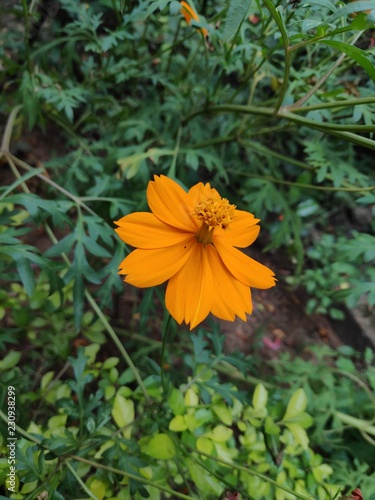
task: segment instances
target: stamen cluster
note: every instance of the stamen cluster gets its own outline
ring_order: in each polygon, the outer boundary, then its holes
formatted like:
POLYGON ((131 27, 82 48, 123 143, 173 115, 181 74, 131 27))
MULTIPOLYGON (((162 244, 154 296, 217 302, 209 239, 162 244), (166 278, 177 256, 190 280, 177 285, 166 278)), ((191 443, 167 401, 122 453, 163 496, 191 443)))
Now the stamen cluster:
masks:
POLYGON ((228 229, 235 216, 236 206, 229 203, 229 202, 226 198, 214 197, 210 197, 202 200, 197 204, 192 215, 196 217, 212 230, 215 227, 220 227, 223 229, 228 229))

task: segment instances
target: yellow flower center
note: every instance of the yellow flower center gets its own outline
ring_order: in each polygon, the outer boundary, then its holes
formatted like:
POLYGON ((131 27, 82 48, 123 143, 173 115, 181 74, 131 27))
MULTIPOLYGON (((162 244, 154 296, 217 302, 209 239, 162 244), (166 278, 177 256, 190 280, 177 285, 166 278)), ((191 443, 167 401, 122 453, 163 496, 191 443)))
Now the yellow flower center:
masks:
POLYGON ((196 235, 197 241, 205 245, 211 243, 212 243, 212 237, 214 228, 219 227, 226 230, 234 219, 236 206, 229 203, 227 199, 214 196, 216 197, 203 198, 196 206, 193 211, 193 216, 202 221, 202 225, 196 235))

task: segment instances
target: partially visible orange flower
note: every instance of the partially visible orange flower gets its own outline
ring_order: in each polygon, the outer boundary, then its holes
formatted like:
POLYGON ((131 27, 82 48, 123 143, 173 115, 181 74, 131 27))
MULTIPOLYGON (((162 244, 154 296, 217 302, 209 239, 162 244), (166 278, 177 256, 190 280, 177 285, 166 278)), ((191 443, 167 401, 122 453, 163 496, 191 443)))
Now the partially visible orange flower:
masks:
POLYGON ((251 287, 266 289, 275 285, 274 273, 268 268, 247 256, 235 247, 243 248, 252 244, 257 238, 260 228, 257 219, 250 213, 238 210, 208 184, 198 183, 187 192, 176 182, 162 175, 149 182, 147 190, 147 200, 152 213, 141 212, 128 215, 115 222, 119 227, 115 230, 122 240, 136 249, 121 262, 118 273, 126 275, 125 282, 141 288, 154 286, 168 281, 165 298, 167 309, 180 325, 183 321, 192 329, 205 319, 210 312, 224 320, 234 321, 236 315, 244 320, 252 312, 251 287))
MULTIPOLYGON (((190 25, 192 20, 199 22, 200 22, 200 19, 198 15, 194 10, 186 1, 182 1, 181 4, 181 12, 187 23, 190 25)), ((197 31, 201 31, 205 39, 209 37, 207 29, 203 28, 202 28, 197 30, 197 31)))

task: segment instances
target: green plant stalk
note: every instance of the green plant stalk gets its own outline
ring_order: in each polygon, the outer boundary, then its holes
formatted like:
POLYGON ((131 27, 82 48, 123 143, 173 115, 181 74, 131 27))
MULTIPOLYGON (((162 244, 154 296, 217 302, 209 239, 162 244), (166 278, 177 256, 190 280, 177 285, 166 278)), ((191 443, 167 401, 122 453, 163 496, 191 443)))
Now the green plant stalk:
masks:
POLYGON ((238 380, 249 385, 254 386, 258 385, 259 383, 263 384, 265 388, 272 389, 281 388, 273 383, 265 381, 249 375, 244 375, 232 365, 225 361, 222 361, 214 368, 219 372, 233 379, 238 380))
POLYGON ((283 490, 297 498, 304 500, 311 500, 311 497, 307 497, 294 491, 289 488, 279 484, 274 480, 271 479, 265 475, 254 470, 248 467, 241 466, 237 464, 225 461, 225 460, 213 456, 198 450, 190 446, 187 446, 188 449, 193 452, 211 459, 212 460, 227 466, 231 469, 235 469, 241 471, 254 475, 273 485, 278 488, 283 490))
MULTIPOLYGON (((174 498, 181 498, 187 500, 195 500, 194 497, 188 496, 173 490, 167 487, 158 484, 141 476, 139 476, 108 466, 92 461, 76 455, 70 455, 64 459, 65 464, 69 460, 73 460, 81 462, 91 466, 95 468, 100 469, 127 477, 134 480, 142 483, 156 488, 169 494, 174 498)), ((16 431, 21 435, 30 441, 40 445, 42 441, 16 425, 16 431)), ((6 424, 8 421, 7 416, 0 409, 0 417, 6 424)))
POLYGON ((171 317, 170 313, 167 313, 167 317, 165 321, 163 326, 162 339, 161 362, 161 384, 163 389, 163 393, 166 398, 167 396, 167 384, 165 376, 165 366, 166 362, 165 358, 166 354, 166 349, 170 327, 171 317))
POLYGON ((181 138, 182 128, 183 127, 179 126, 177 136, 176 143, 175 147, 173 151, 172 162, 170 167, 168 171, 168 176, 172 178, 176 178, 176 170, 177 158, 179 153, 181 138))
POLYGON ((226 481, 224 477, 223 476, 216 472, 211 470, 203 461, 191 456, 191 454, 186 455, 197 464, 204 469, 221 482, 225 484, 230 490, 235 491, 239 493, 245 498, 249 500, 256 500, 254 497, 250 496, 244 491, 237 486, 239 485, 234 485, 226 481))
MULTIPOLYGON (((365 104, 375 104, 375 97, 364 97, 366 98, 350 99, 332 102, 328 102, 320 104, 298 107, 293 106, 293 113, 307 112, 315 110, 335 108, 348 107, 365 104)), ((285 107, 286 109, 290 109, 290 107, 285 107)))
POLYGON ((88 496, 94 500, 98 500, 98 499, 89 489, 83 482, 69 462, 70 461, 66 460, 65 463, 68 468, 77 481, 81 487, 87 494, 88 496))
MULTIPOLYGON (((267 148, 256 142, 246 139, 245 138, 246 142, 242 141, 244 146, 264 154, 268 155, 286 162, 297 166, 303 169, 311 171, 315 171, 317 167, 310 166, 305 163, 267 148)), ((365 190, 363 191, 371 190, 375 189, 375 186, 365 187, 361 187, 357 188, 354 186, 350 186, 349 182, 343 181, 343 183, 347 187, 337 188, 328 188, 334 190, 355 191, 359 190, 360 191, 365 190)), ((311 186, 312 189, 320 189, 321 187, 313 185, 315 186, 311 186)), ((333 180, 332 175, 327 175, 327 178, 333 180)), ((301 184, 297 183, 295 184, 298 186, 301 184)), ((305 187, 309 186, 307 183, 305 187)))
POLYGON ((317 190, 323 191, 342 192, 364 192, 371 191, 375 190, 375 186, 363 187, 359 188, 355 187, 337 187, 319 186, 311 184, 301 183, 274 178, 275 177, 265 175, 265 176, 243 172, 229 169, 226 171, 238 175, 261 179, 278 184, 293 186, 299 188, 317 190))
POLYGON ((181 392, 185 393, 200 377, 210 369, 220 362, 223 355, 221 353, 220 355, 211 360, 205 367, 201 370, 190 380, 188 384, 186 384, 181 388, 181 392))
MULTIPOLYGON (((52 180, 45 176, 41 174, 36 174, 36 176, 53 187, 60 192, 73 201, 79 206, 80 206, 92 215, 97 216, 97 214, 77 197, 66 190, 52 180)), ((12 160, 15 164, 28 171, 33 171, 35 169, 22 160, 19 159, 11 154, 5 154, 8 161, 12 160)))
MULTIPOLYGON (((27 172, 24 176, 21 176, 12 161, 8 161, 9 164, 13 173, 17 178, 17 179, 14 183, 7 187, 7 188, 0 196, 0 200, 2 200, 7 196, 14 190, 19 186, 24 186, 26 181, 35 176, 36 176, 44 171, 44 168, 36 168, 31 171, 27 172)), ((30 192, 29 190, 26 192, 30 192)))
POLYGON ((182 24, 178 23, 177 28, 174 35, 173 42, 171 47, 172 47, 169 54, 166 67, 166 72, 165 70, 166 75, 169 75, 171 63, 172 63, 173 48, 174 48, 177 42, 178 37, 180 30, 181 25, 182 24))
POLYGON ((340 412, 335 411, 337 412, 334 412, 334 416, 335 416, 345 424, 355 428, 361 431, 363 431, 370 434, 375 435, 375 426, 370 424, 369 422, 340 412))
POLYGON ((122 344, 119 338, 105 316, 101 310, 88 290, 85 290, 85 296, 91 306, 98 316, 100 320, 105 327, 111 338, 119 350, 129 367, 131 368, 139 386, 143 393, 147 403, 151 402, 149 396, 141 378, 138 370, 134 364, 126 349, 122 344))
MULTIPOLYGON (((347 141, 375 150, 375 141, 359 135, 352 132, 375 132, 375 125, 368 126, 366 125, 337 125, 329 123, 319 123, 309 119, 301 117, 289 112, 281 110, 276 116, 279 118, 283 118, 293 123, 333 135, 347 141)), ((246 106, 240 105, 224 104, 201 109, 185 118, 184 123, 205 112, 219 112, 246 113, 263 116, 274 117, 274 110, 264 107, 246 106)))
POLYGON ((26 55, 26 61, 29 73, 31 74, 32 72, 30 57, 29 32, 30 34, 30 21, 28 8, 27 4, 27 0, 22 0, 22 4, 23 12, 25 23, 25 28, 24 39, 26 55))
POLYGON ((375 440, 370 437, 365 431, 361 430, 360 429, 361 436, 362 434, 363 439, 373 446, 375 447, 375 440))
MULTIPOLYGON (((361 132, 368 133, 375 132, 375 125, 346 125, 327 123, 320 123, 307 118, 298 116, 288 111, 288 108, 283 108, 277 112, 277 117, 304 126, 316 129, 323 132, 361 132)), ((244 113, 261 116, 274 117, 275 113, 273 109, 265 107, 230 104, 224 104, 209 107, 193 113, 183 120, 186 122, 205 112, 224 113, 233 113, 240 114, 244 113)))
POLYGON ((22 105, 19 105, 12 109, 12 110, 8 118, 5 129, 1 145, 0 157, 3 153, 5 153, 9 152, 9 148, 11 136, 14 125, 15 120, 17 116, 18 112, 22 107, 22 105))
MULTIPOLYGON (((280 388, 278 385, 265 381, 259 379, 255 377, 248 375, 245 376, 231 364, 224 360, 220 360, 216 366, 215 370, 233 379, 239 380, 243 383, 253 386, 255 386, 261 383, 267 388, 272 389, 280 388)), ((151 344, 155 349, 159 348, 162 342, 157 340, 148 338, 133 332, 117 329, 117 331, 120 331, 128 335, 136 340, 144 343, 151 344)), ((192 348, 190 344, 186 347, 191 350, 192 348)))
MULTIPOLYGON (((299 107, 311 97, 325 82, 329 77, 344 60, 347 57, 345 53, 342 53, 326 74, 322 76, 310 90, 300 99, 293 105, 288 108, 290 109, 294 109, 294 106, 299 107)), ((363 30, 358 33, 355 36, 350 44, 350 45, 354 45, 362 35, 365 30, 363 30)))
MULTIPOLYGON (((374 406, 374 411, 375 409, 375 396, 371 390, 364 381, 354 374, 337 368, 333 368, 332 371, 340 375, 340 376, 344 376, 351 379, 352 380, 364 390, 367 394, 374 406)), ((371 422, 375 422, 375 415, 373 419, 371 422)))
POLYGON ((171 498, 181 498, 187 500, 196 500, 195 498, 181 493, 159 484, 157 482, 149 480, 141 476, 129 473, 122 470, 118 469, 95 462, 76 455, 71 455, 69 458, 86 464, 98 469, 100 469, 129 478, 146 485, 154 487, 171 495, 171 498))
MULTIPOLYGON (((127 364, 131 368, 139 386, 143 392, 146 402, 150 401, 147 391, 139 374, 139 372, 117 335, 111 326, 103 313, 88 290, 86 288, 85 292, 85 296, 91 306, 95 311, 113 341, 119 350, 127 364)), ((49 225, 45 223, 45 228, 48 235, 53 243, 57 245, 58 241, 49 225)), ((62 257, 68 266, 71 266, 71 262, 66 254, 62 254, 62 257)), ((16 172, 16 177, 20 174, 11 160, 9 165, 13 166, 16 172)), ((23 189, 29 192, 27 185, 23 183, 23 189)), ((25 164, 28 170, 33 170, 29 165, 25 164)), ((9 160, 13 159, 13 155, 9 155, 9 160)), ((48 180, 48 178, 41 176, 44 180, 48 180)), ((70 195, 69 191, 63 190, 65 192, 70 195)), ((58 189, 58 184, 53 183, 58 189)), ((91 212, 96 215, 94 211, 91 212)), ((79 198, 73 197, 79 200, 79 198)))
POLYGON ((272 1, 270 0, 263 0, 263 1, 277 25, 280 31, 282 41, 284 49, 285 56, 284 67, 284 74, 283 81, 279 96, 277 102, 275 106, 274 114, 278 115, 277 114, 282 104, 286 94, 288 86, 291 63, 291 54, 289 48, 289 39, 282 20, 280 15, 277 11, 272 1))

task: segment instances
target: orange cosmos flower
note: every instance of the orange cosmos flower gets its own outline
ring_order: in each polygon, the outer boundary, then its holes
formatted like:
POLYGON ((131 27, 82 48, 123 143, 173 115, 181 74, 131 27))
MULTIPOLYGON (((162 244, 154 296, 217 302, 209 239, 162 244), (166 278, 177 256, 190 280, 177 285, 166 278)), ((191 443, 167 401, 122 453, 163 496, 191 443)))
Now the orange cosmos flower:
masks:
POLYGON ((149 182, 147 190, 148 203, 152 213, 134 213, 126 216, 115 222, 119 227, 115 230, 122 240, 136 249, 121 262, 118 273, 126 275, 125 282, 141 288, 155 286, 167 281, 166 298, 166 308, 180 325, 184 320, 192 329, 205 319, 210 312, 221 319, 233 321, 236 315, 244 320, 252 311, 252 305, 250 287, 266 289, 275 285, 274 273, 268 268, 247 256, 235 247, 243 248, 252 244, 257 238, 260 228, 257 219, 250 213, 238 210, 208 184, 198 183, 187 192, 176 182, 162 175, 149 182))
MULTIPOLYGON (((192 20, 199 22, 200 22, 200 19, 198 15, 194 10, 186 1, 182 1, 181 4, 181 12, 187 23, 190 25, 192 20)), ((196 31, 201 31, 204 37, 208 39, 208 33, 207 29, 201 28, 201 29, 196 31)))

